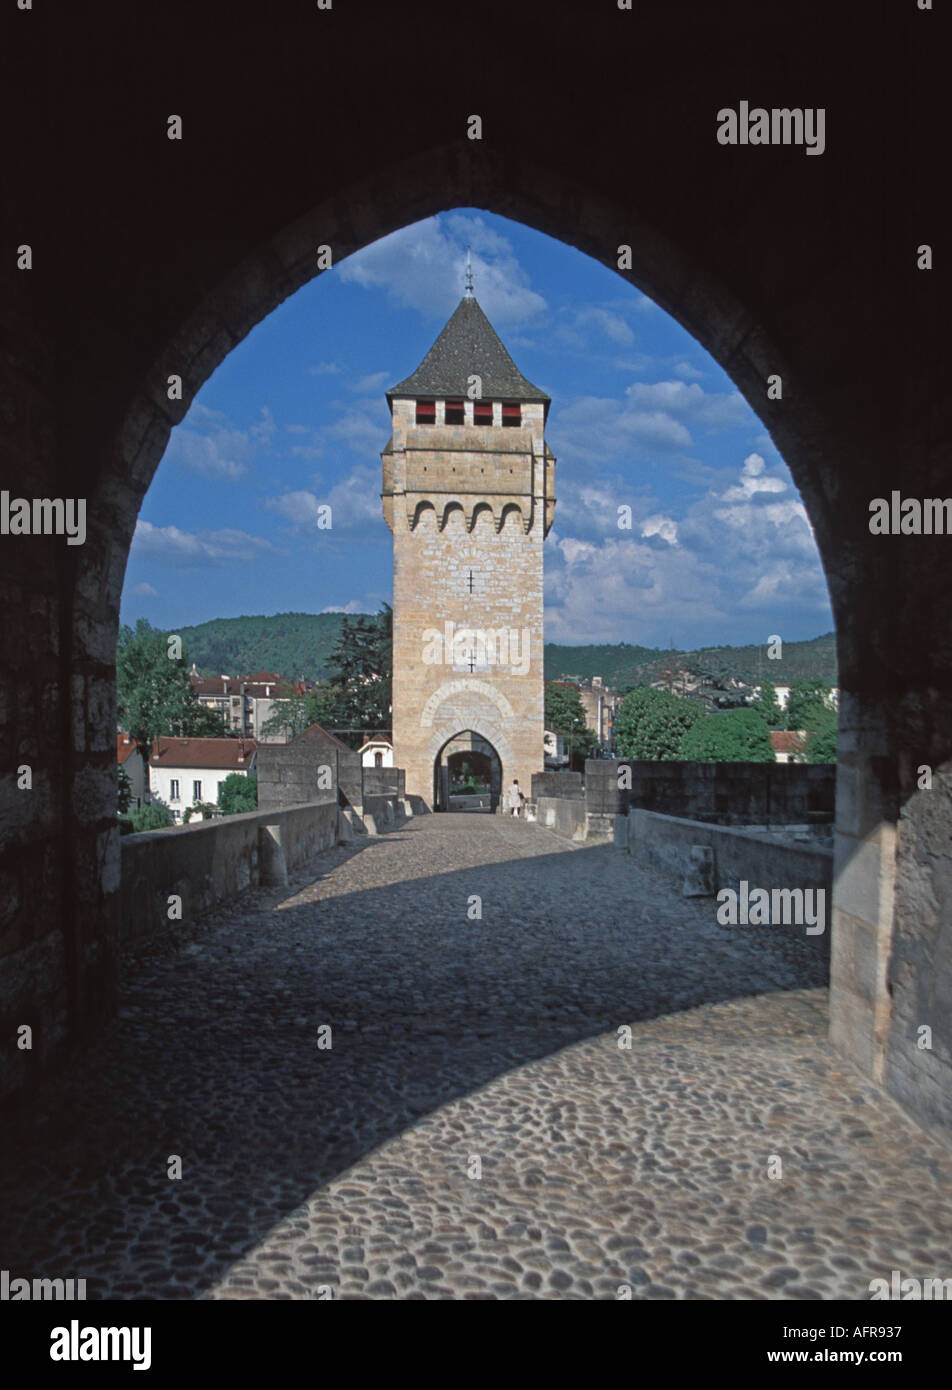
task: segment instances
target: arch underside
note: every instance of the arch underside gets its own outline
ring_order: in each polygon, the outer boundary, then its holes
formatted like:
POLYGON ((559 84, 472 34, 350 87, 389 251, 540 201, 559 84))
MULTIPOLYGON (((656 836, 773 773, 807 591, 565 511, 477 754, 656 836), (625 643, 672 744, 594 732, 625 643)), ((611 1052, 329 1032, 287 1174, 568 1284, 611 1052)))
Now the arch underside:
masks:
MULTIPOLYGON (((906 112, 941 92, 940 47, 911 38, 926 15, 868 29, 865 62, 855 62, 855 15, 809 4, 778 45, 768 6, 691 3, 645 11, 652 51, 675 55, 692 80, 680 88, 673 120, 670 64, 643 64, 632 87, 632 49, 615 6, 591 11, 582 25, 509 7, 506 42, 481 53, 486 138, 467 140, 442 26, 409 26, 400 7, 380 7, 373 46, 355 40, 352 60, 315 50, 309 23, 270 26, 266 43, 237 14, 230 25, 197 24, 184 47, 176 25, 154 27, 148 36, 154 73, 176 72, 187 138, 153 142, 162 89, 137 62, 126 4, 103 0, 94 9, 60 7, 57 43, 23 48, 13 98, 31 110, 37 90, 51 93, 51 113, 11 155, 12 225, 36 228, 35 269, 19 274, 8 257, 4 301, 11 350, 0 362, 11 458, 20 494, 87 498, 85 545, 2 549, 10 700, 3 713, 8 749, 31 752, 36 792, 14 795, 1 868, 12 917, 3 927, 9 1018, 36 1018, 39 1038, 79 1037, 117 1007, 121 859, 115 823, 115 651, 122 580, 140 505, 170 436, 204 382, 249 330, 318 271, 317 247, 331 248, 335 262, 406 224, 462 205, 508 216, 594 257, 675 317, 729 374, 784 457, 807 508, 829 584, 837 631, 841 697, 831 1003, 833 1042, 914 1111, 952 1126, 952 1060, 908 1045, 920 1021, 948 1024, 952 971, 943 923, 952 919, 948 797, 917 788, 917 767, 927 762, 938 785, 952 765, 952 570, 945 538, 870 537, 870 497, 946 495, 951 400, 943 377, 945 324, 934 276, 915 269, 916 243, 944 224, 928 142, 910 139, 906 112), (885 72, 900 115, 857 140, 857 122, 839 121, 821 159, 796 150, 721 148, 714 137, 714 113, 747 83, 753 55, 762 91, 787 91, 792 72, 808 91, 836 91, 839 112, 876 110, 885 72), (325 130, 328 110, 352 110, 356 77, 361 110, 301 156, 301 130, 325 130), (582 70, 599 74, 599 101, 561 100, 582 70), (231 75, 245 71, 253 52, 256 102, 235 101, 231 75), (134 65, 140 79, 124 92, 123 120, 116 121, 113 75, 134 65), (433 82, 405 82, 394 102, 392 73, 426 71, 433 82), (727 24, 745 40, 708 53, 727 24), (513 81, 512 52, 535 54, 513 81), (782 398, 766 399, 768 377, 782 378, 782 398), (169 397, 169 378, 181 377, 181 399, 169 397)), ((29 1080, 46 1044, 9 1064, 29 1080)), ((938 126, 923 104, 922 130, 938 126)))
POLYGON ((443 501, 436 501, 431 498, 423 498, 412 502, 408 499, 407 507, 410 530, 415 531, 424 527, 433 518, 440 533, 445 531, 454 516, 462 516, 466 533, 472 533, 482 519, 488 518, 495 532, 500 534, 508 522, 520 525, 526 534, 531 530, 534 512, 531 507, 526 515, 520 503, 501 500, 484 500, 474 503, 471 497, 462 496, 443 501))

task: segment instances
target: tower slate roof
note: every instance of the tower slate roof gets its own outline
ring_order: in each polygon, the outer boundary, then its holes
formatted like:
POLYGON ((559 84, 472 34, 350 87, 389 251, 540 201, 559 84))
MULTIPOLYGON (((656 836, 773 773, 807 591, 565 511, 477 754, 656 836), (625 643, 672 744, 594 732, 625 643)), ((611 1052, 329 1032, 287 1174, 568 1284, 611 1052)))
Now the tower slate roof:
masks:
POLYGON ((468 379, 472 374, 480 376, 482 398, 541 402, 548 408, 550 397, 531 383, 521 374, 475 298, 464 296, 434 344, 415 372, 387 392, 388 404, 396 397, 462 398, 467 395, 468 379))

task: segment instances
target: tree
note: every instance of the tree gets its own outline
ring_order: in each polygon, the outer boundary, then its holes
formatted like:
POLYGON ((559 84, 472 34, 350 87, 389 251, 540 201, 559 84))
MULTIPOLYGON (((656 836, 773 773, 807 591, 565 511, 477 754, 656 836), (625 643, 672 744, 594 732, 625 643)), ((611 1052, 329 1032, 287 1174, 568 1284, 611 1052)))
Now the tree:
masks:
POLYGON ((334 711, 336 728, 341 739, 356 748, 363 740, 363 733, 390 727, 392 710, 392 609, 385 602, 380 612, 372 617, 364 615, 345 620, 341 636, 330 655, 336 670, 331 682, 340 689, 334 711))
POLYGON ((739 709, 719 714, 709 715, 699 720, 684 734, 681 746, 681 757, 687 761, 714 762, 774 762, 775 757, 769 731, 761 715, 751 709, 739 709))
POLYGON ((238 814, 256 810, 258 805, 257 778, 254 774, 244 775, 240 773, 231 773, 222 784, 218 801, 218 809, 225 815, 238 814))
POLYGON ((835 709, 825 706, 822 710, 807 711, 811 721, 804 751, 796 760, 811 763, 837 763, 837 741, 838 719, 835 709))
POLYGON ((305 694, 296 694, 276 702, 273 712, 261 727, 261 733, 265 738, 284 735, 290 740, 312 725, 317 723, 323 727, 330 727, 337 723, 338 694, 328 686, 322 686, 305 694))
POLYGON ((827 726, 811 733, 807 742, 806 755, 808 763, 837 763, 837 723, 834 718, 827 726))
POLYGON ((622 700, 615 721, 615 741, 619 753, 623 758, 661 760, 676 760, 682 757, 681 744, 687 730, 704 716, 698 703, 652 687, 638 687, 622 700))
POLYGON ((791 685, 786 712, 788 729, 795 730, 803 729, 810 730, 827 724, 829 714, 833 708, 832 699, 832 687, 826 682, 820 679, 794 681, 791 685))
POLYGON ((586 716, 578 690, 570 686, 557 683, 550 683, 545 686, 545 707, 544 720, 546 729, 563 734, 569 741, 570 755, 590 756, 595 752, 598 746, 597 735, 587 727, 586 716))
POLYGON ((785 716, 778 699, 776 689, 773 683, 765 680, 760 687, 760 692, 758 696, 751 704, 749 708, 756 712, 764 721, 768 729, 781 729, 785 727, 785 716))
POLYGON ((126 625, 120 628, 116 666, 117 708, 120 725, 132 735, 146 760, 152 744, 158 736, 222 736, 224 731, 220 716, 202 706, 195 694, 188 675, 187 653, 183 645, 179 656, 171 656, 168 635, 151 627, 147 620, 139 619, 134 630, 126 625))
POLYGON ((132 788, 130 779, 125 767, 119 765, 118 770, 118 811, 120 815, 124 814, 128 811, 132 795, 132 788))
POLYGON ((174 825, 174 820, 168 807, 155 796, 150 804, 134 809, 130 814, 119 816, 120 834, 140 833, 168 827, 174 825))

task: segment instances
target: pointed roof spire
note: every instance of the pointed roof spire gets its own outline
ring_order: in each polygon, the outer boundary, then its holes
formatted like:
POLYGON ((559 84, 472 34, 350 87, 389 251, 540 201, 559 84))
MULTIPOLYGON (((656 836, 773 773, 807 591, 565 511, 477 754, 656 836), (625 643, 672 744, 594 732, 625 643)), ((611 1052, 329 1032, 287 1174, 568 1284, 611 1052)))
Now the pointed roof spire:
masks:
POLYGON ((483 398, 541 402, 548 409, 550 398, 521 374, 473 295, 466 293, 416 372, 387 391, 387 399, 392 408, 393 398, 436 397, 454 399, 468 396, 471 375, 479 376, 483 398))

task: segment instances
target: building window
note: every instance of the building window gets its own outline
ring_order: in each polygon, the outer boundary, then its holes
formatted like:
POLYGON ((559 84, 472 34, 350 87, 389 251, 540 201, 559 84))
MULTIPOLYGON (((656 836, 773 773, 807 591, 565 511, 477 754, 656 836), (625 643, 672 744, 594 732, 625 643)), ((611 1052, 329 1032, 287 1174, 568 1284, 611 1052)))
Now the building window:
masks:
POLYGON ((493 414, 492 405, 492 401, 474 401, 474 424, 478 425, 491 426, 493 414))
POLYGON ((197 780, 193 782, 193 802, 200 802, 202 798, 202 785, 201 781, 197 780))
POLYGON ((416 402, 416 425, 430 425, 435 424, 436 414, 436 404, 434 400, 426 401, 425 400, 416 402))
POLYGON ((512 427, 521 427, 521 407, 519 403, 504 403, 502 407, 502 422, 503 426, 512 427))
POLYGON ((464 404, 462 400, 454 400, 445 402, 445 423, 448 425, 460 425, 464 424, 464 404))
POLYGON ((375 767, 379 768, 383 766, 383 752, 377 751, 374 755, 374 763, 375 767))
POLYGON ((224 785, 224 781, 219 780, 217 784, 217 798, 220 803, 222 792, 224 785))
POLYGON ((170 779, 170 800, 174 802, 180 800, 180 788, 178 779, 170 779))

